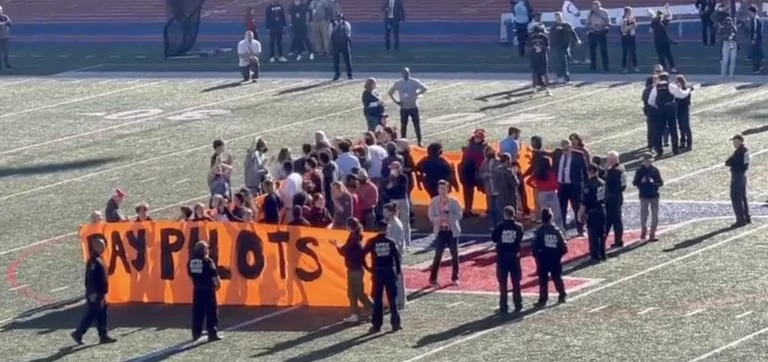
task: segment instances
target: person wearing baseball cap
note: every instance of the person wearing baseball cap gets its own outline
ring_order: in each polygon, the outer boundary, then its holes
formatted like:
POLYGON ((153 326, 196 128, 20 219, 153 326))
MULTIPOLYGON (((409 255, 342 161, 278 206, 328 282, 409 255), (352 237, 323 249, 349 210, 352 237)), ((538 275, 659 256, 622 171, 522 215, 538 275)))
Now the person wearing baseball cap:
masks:
POLYGON ((126 192, 120 188, 115 188, 113 195, 108 201, 105 208, 105 214, 106 222, 111 223, 127 221, 127 219, 124 215, 120 209, 120 205, 127 196, 126 192))
POLYGON ((747 177, 746 173, 749 167, 750 159, 750 153, 748 149, 744 144, 744 137, 740 134, 736 134, 731 139, 735 149, 732 155, 726 160, 725 165, 730 168, 731 177, 730 188, 730 195, 736 221, 731 227, 741 227, 752 222, 749 213, 749 207, 746 190, 747 186, 747 177))

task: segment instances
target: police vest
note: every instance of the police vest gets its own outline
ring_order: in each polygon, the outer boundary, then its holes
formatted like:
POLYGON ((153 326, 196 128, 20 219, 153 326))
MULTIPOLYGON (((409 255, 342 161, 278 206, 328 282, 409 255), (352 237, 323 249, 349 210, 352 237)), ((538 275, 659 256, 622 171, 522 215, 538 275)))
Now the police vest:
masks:
POLYGON ((665 106, 673 104, 675 100, 673 95, 669 90, 669 84, 666 82, 662 82, 656 85, 657 94, 656 101, 657 107, 665 106))
POLYGON ((349 40, 345 30, 345 22, 339 22, 335 24, 331 37, 332 42, 337 45, 346 45, 349 40))

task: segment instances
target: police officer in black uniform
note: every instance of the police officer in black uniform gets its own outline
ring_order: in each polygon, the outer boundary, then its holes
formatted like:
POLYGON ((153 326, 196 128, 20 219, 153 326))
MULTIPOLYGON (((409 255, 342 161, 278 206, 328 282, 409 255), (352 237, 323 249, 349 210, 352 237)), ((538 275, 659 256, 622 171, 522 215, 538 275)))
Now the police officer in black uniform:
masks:
POLYGON ((623 165, 619 164, 619 154, 615 151, 610 151, 607 156, 606 161, 606 167, 604 176, 605 186, 605 195, 606 225, 605 230, 606 236, 613 228, 614 238, 614 242, 611 246, 615 248, 623 247, 623 224, 622 217, 623 193, 626 189, 627 182, 626 177, 626 171, 623 165))
POLYGON ((383 298, 385 289, 390 310, 392 330, 393 332, 402 329, 400 318, 397 306, 397 281, 401 272, 401 260, 399 252, 395 242, 383 233, 380 233, 373 238, 369 240, 364 249, 364 256, 371 252, 373 263, 373 295, 374 299, 373 306, 372 325, 370 332, 375 333, 380 331, 383 323, 383 298))
POLYGON ((749 211, 749 205, 747 199, 747 177, 746 173, 749 167, 750 157, 750 152, 744 144, 744 139, 742 135, 736 134, 731 140, 735 148, 734 152, 726 161, 725 165, 729 167, 731 175, 730 190, 730 195, 732 204, 736 218, 736 223, 731 227, 741 227, 751 222, 749 211))
POLYGON ((548 281, 550 276, 559 294, 558 303, 564 303, 566 299, 566 293, 562 276, 562 268, 561 259, 567 252, 567 246, 562 233, 552 222, 553 215, 551 209, 547 208, 542 210, 541 217, 543 224, 536 230, 532 246, 532 251, 537 264, 537 272, 539 279, 539 299, 536 305, 538 307, 542 307, 547 304, 548 296, 548 281))
POLYGON ((86 311, 78 327, 71 335, 74 341, 79 345, 83 344, 82 338, 95 320, 97 323, 97 328, 100 344, 114 343, 116 340, 108 336, 107 331, 107 309, 106 296, 108 292, 108 276, 107 269, 102 259, 102 255, 106 248, 105 241, 101 239, 97 239, 92 242, 91 247, 91 254, 86 266, 85 278, 86 300, 86 311))
POLYGON ((495 226, 491 236, 492 241, 496 244, 497 258, 497 273, 499 284, 500 302, 499 313, 508 313, 508 296, 507 279, 511 277, 515 312, 520 312, 522 308, 521 279, 521 268, 519 256, 520 246, 524 234, 524 230, 521 224, 515 220, 515 208, 512 206, 506 206, 503 211, 504 215, 504 220, 495 226))
POLYGON ((606 222, 605 199, 606 193, 605 182, 598 177, 599 167, 593 163, 588 166, 588 178, 583 189, 581 205, 579 212, 579 218, 583 225, 586 222, 588 234, 590 254, 593 261, 597 262, 606 260, 605 231, 606 222))
POLYGON ((193 293, 192 336, 195 341, 200 338, 202 333, 203 322, 205 319, 209 342, 220 340, 221 336, 217 333, 218 313, 218 308, 216 296, 216 292, 220 286, 220 279, 214 262, 209 256, 209 249, 208 244, 204 241, 198 241, 194 247, 194 254, 190 259, 188 263, 188 273, 194 284, 193 293))
POLYGON ((335 15, 334 21, 332 21, 330 25, 331 43, 334 66, 334 82, 340 78, 340 60, 343 56, 347 72, 348 79, 353 79, 351 60, 351 25, 345 19, 341 13, 335 15))
POLYGON ((679 145, 677 121, 677 108, 676 99, 681 99, 687 97, 691 91, 690 89, 682 90, 675 84, 669 82, 669 73, 661 73, 659 76, 659 81, 649 94, 647 103, 656 109, 657 124, 663 128, 657 128, 654 137, 654 147, 657 153, 657 157, 663 156, 662 139, 665 130, 665 126, 671 137, 673 155, 680 154, 679 145), (662 149, 662 153, 658 152, 662 149))

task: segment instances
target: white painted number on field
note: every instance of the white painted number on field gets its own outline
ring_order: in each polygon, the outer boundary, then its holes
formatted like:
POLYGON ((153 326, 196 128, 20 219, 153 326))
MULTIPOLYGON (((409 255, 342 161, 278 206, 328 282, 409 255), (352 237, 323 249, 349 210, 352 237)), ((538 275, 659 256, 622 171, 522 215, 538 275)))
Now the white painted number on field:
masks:
MULTIPOLYGON (((173 115, 167 117, 168 120, 177 121, 188 121, 208 119, 214 116, 218 116, 227 115, 231 113, 230 111, 221 109, 205 109, 201 110, 190 111, 173 115)), ((104 118, 110 120, 129 120, 143 118, 152 118, 160 115, 164 113, 164 110, 160 109, 140 109, 136 110, 126 111, 106 115, 104 118)), ((87 113, 86 115, 103 115, 106 113, 87 113)))
POLYGON ((212 116, 217 116, 230 114, 231 112, 227 110, 217 109, 212 109, 208 110, 204 110, 192 111, 181 114, 168 117, 169 120, 181 121, 185 121, 198 120, 208 119, 212 116))
POLYGON ((515 125, 527 123, 540 122, 546 121, 554 119, 554 116, 546 114, 537 114, 521 114, 502 119, 494 123, 497 125, 515 125))
POLYGON ((440 124, 454 124, 465 123, 476 121, 481 119, 485 117, 485 113, 457 113, 455 114, 449 114, 427 119, 427 123, 440 124))
POLYGON ((105 119, 114 120, 127 120, 141 118, 150 117, 158 115, 164 112, 162 109, 140 109, 136 110, 126 111, 112 114, 106 116, 105 119))

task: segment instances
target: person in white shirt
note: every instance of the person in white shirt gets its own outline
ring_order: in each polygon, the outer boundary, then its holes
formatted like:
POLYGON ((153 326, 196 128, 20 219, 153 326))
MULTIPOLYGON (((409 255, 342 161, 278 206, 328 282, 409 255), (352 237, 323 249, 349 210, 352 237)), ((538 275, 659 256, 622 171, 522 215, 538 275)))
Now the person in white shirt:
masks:
MULTIPOLYGON (((677 126, 677 104, 676 99, 682 99, 688 96, 693 88, 689 88, 684 90, 674 83, 669 81, 669 73, 661 73, 659 76, 659 82, 654 85, 649 94, 648 100, 647 104, 657 109, 656 115, 657 119, 656 124, 661 125, 666 125, 670 134, 673 154, 679 154, 679 148, 677 126)), ((661 149, 662 126, 654 136, 654 143, 658 153, 661 149)))
POLYGON ((288 175, 284 180, 280 182, 279 191, 279 195, 283 205, 283 218, 285 222, 291 222, 292 220, 293 199, 296 194, 302 191, 303 176, 293 171, 293 164, 290 162, 285 162, 283 165, 284 174, 288 175))
POLYGON ((239 65, 243 77, 243 81, 251 80, 252 82, 256 82, 259 77, 260 66, 259 57, 262 51, 261 44, 258 40, 255 40, 253 32, 249 30, 245 32, 245 38, 239 42, 237 49, 239 60, 239 65))
MULTIPOLYGON (((581 12, 571 0, 564 0, 562 7, 562 14, 565 22, 569 23, 576 33, 579 39, 585 39, 585 34, 581 21, 581 12)), ((571 49, 572 52, 570 56, 572 62, 577 64, 581 61, 587 62, 586 59, 586 54, 583 47, 579 46, 578 48, 571 49), (579 56, 575 57, 573 54, 574 50, 578 50, 579 56)))

